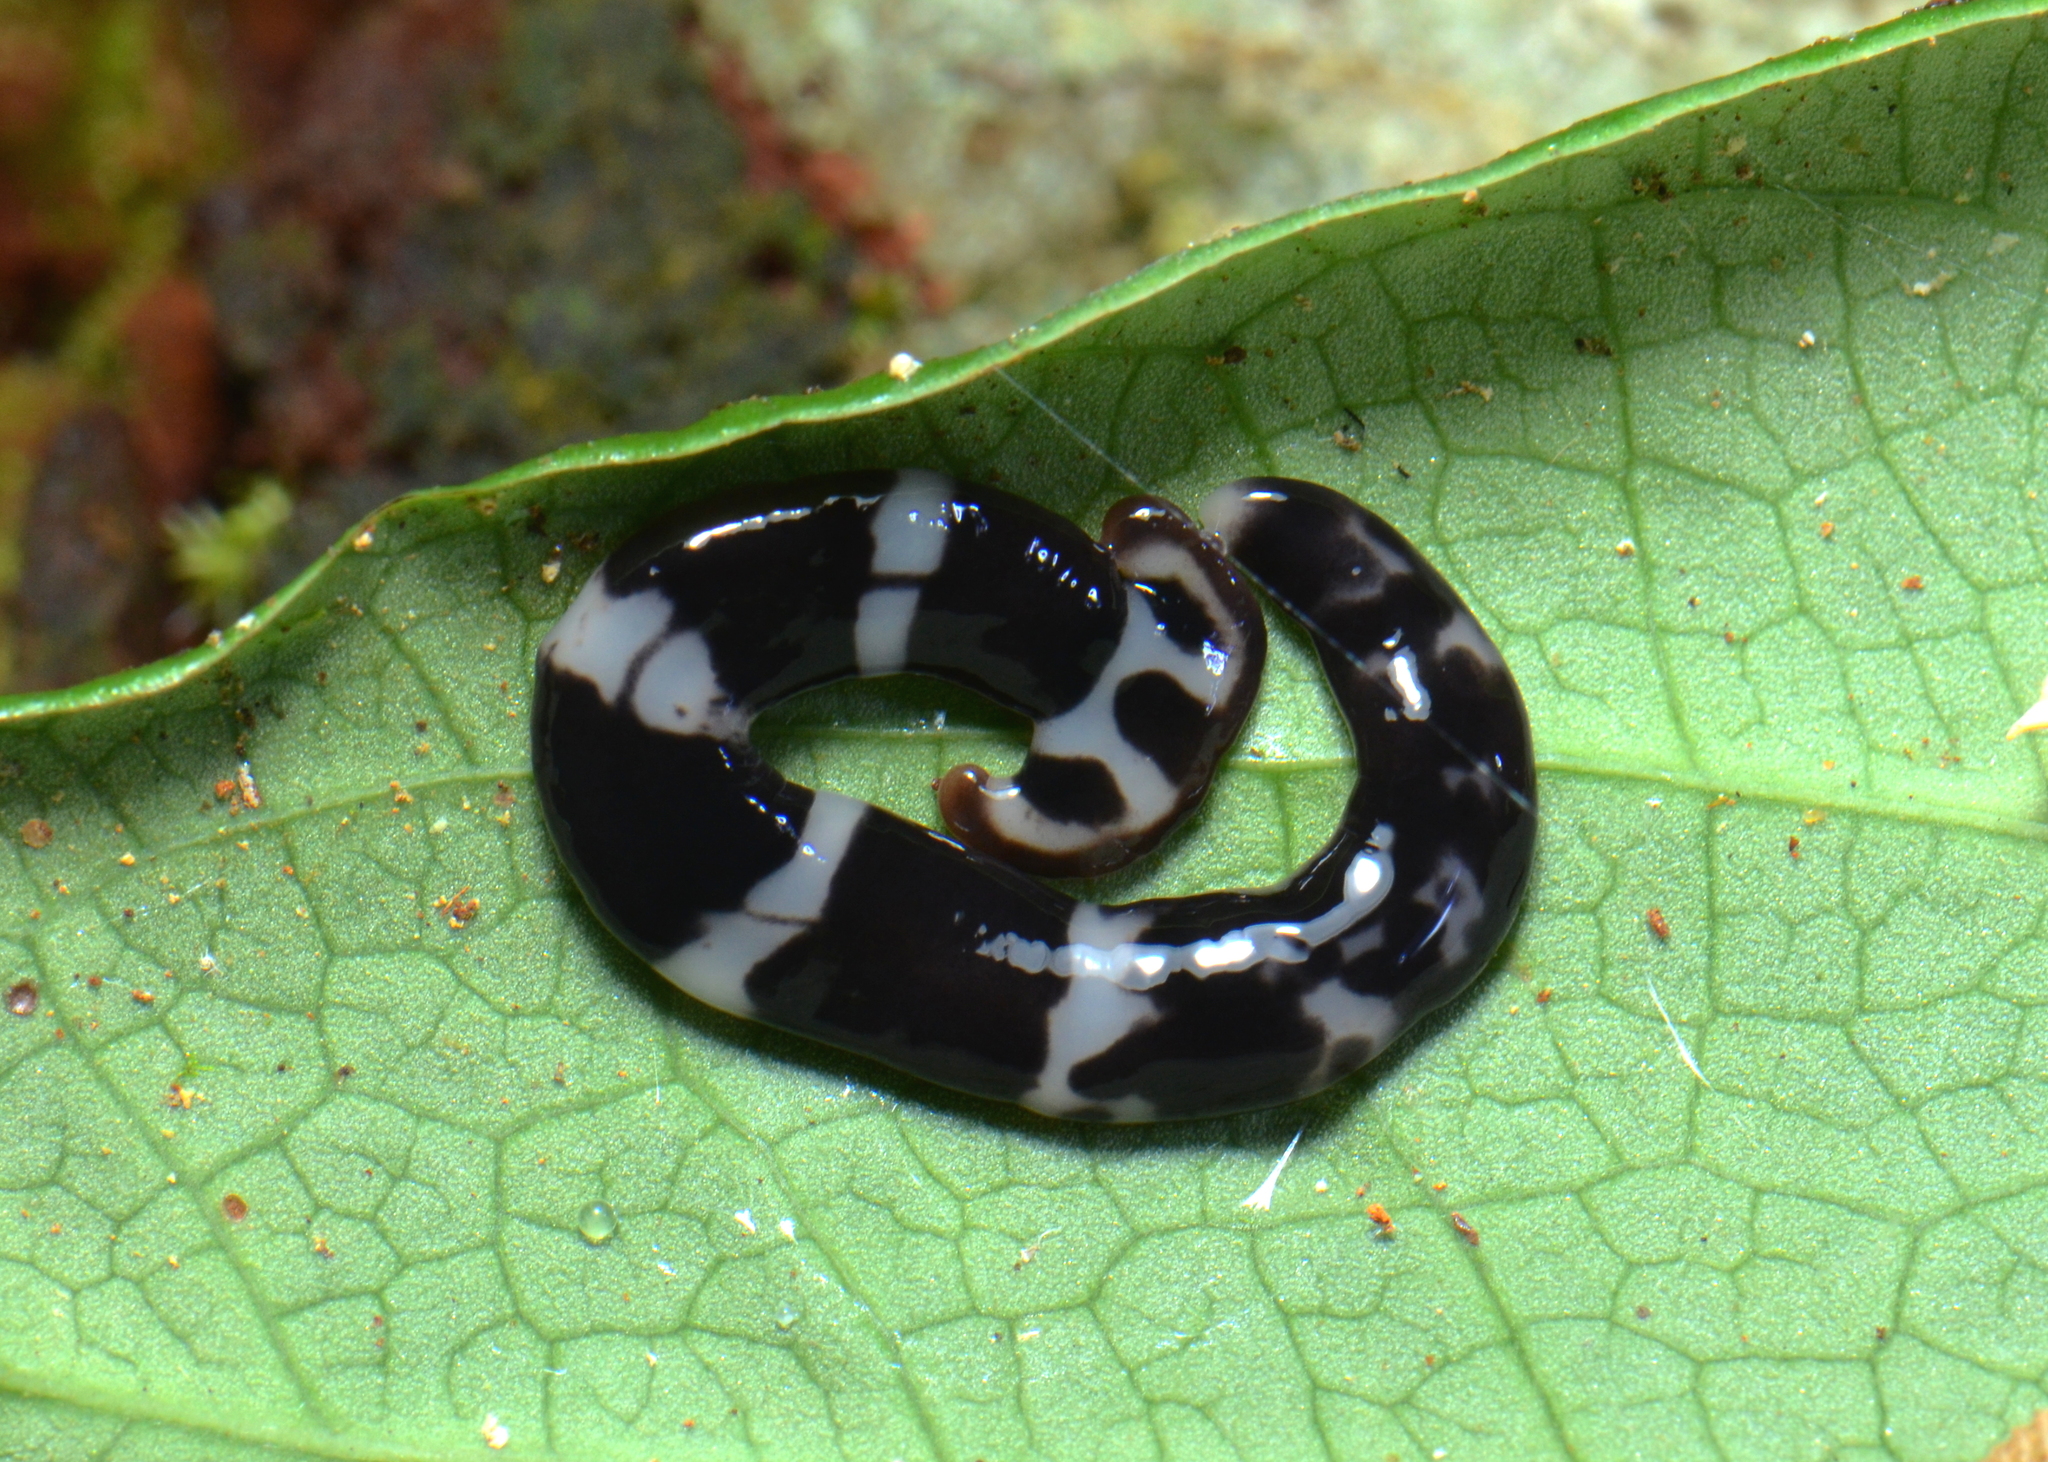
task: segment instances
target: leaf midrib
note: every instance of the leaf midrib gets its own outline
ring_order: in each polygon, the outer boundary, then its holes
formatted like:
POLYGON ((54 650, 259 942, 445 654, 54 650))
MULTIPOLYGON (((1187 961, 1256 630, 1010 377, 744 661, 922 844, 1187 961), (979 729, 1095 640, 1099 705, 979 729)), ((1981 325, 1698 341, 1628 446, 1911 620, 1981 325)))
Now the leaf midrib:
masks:
MULTIPOLYGON (((1535 758, 1537 772, 1631 783, 1678 791, 1882 819, 1913 825, 1962 828, 2033 842, 2048 842, 2048 821, 1996 814, 1960 804, 1927 800, 1844 796, 1838 789, 1813 789, 1741 777, 1720 778, 1594 756, 1555 753, 1535 758)), ((283 833, 323 816, 352 813, 360 804, 383 793, 376 788, 230 827, 219 827, 203 836, 141 847, 156 857, 211 848, 248 832, 274 830, 283 833)), ((1232 773, 1267 777, 1348 769, 1355 764, 1350 758, 1308 757, 1296 759, 1234 758, 1227 764, 1232 773)), ((531 767, 525 765, 449 773, 406 783, 406 790, 414 795, 480 783, 532 783, 531 767)), ((869 727, 805 727, 806 741, 897 739, 902 733, 869 727)))

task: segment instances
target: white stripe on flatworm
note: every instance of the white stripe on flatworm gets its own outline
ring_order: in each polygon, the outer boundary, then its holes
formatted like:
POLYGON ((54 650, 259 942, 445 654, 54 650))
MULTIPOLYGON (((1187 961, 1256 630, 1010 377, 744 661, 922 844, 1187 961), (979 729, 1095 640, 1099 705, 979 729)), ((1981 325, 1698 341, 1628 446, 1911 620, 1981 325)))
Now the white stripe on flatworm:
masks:
POLYGON ((908 658, 908 644, 921 590, 914 586, 877 588, 863 594, 858 605, 854 630, 855 654, 860 674, 868 676, 887 674, 902 670, 908 658))
POLYGON ((743 986, 751 970, 823 917, 833 879, 868 804, 829 790, 818 790, 794 852, 783 865, 753 885, 740 911, 705 914, 701 936, 654 963, 670 981, 698 999, 730 1013, 745 1016, 755 1013, 743 986))
POLYGON ((1473 616, 1461 608, 1452 615, 1439 630, 1431 650, 1432 656, 1440 661, 1454 651, 1466 653, 1483 668, 1501 667, 1504 663, 1499 651, 1473 616))
POLYGON ((1112 1120, 1141 1121, 1155 1115, 1151 1103, 1135 1095, 1100 1103, 1075 1092, 1070 1082, 1076 1065, 1113 1047, 1140 1026, 1159 1017, 1155 1006, 1139 992, 1106 981, 1071 981, 1059 1002, 1048 1013, 1046 1062, 1037 1085, 1017 1100, 1029 1109, 1057 1117, 1086 1108, 1107 1107, 1112 1120))
POLYGON ((1302 1006, 1305 1013, 1321 1021, 1332 1044, 1350 1037, 1363 1037, 1369 1041, 1374 1055, 1384 1049, 1400 1025, 1393 1002, 1381 997, 1357 994, 1345 987, 1339 977, 1332 976, 1302 998, 1302 1006))
POLYGON ((871 530, 875 545, 869 572, 876 576, 900 575, 924 578, 937 570, 943 557, 949 523, 943 510, 948 499, 949 480, 932 472, 908 470, 897 473, 896 483, 875 509, 871 530))
POLYGON ((834 875, 868 803, 830 790, 819 790, 807 815, 797 850, 782 866, 755 885, 742 904, 746 911, 761 917, 814 922, 823 915, 834 875))
POLYGON ((542 642, 540 654, 557 668, 594 683, 607 706, 616 701, 634 659, 646 645, 667 628, 671 614, 671 603, 661 591, 649 589, 620 598, 609 593, 601 571, 590 578, 567 611, 542 642))
MULTIPOLYGON (((923 579, 937 570, 942 562, 950 523, 946 512, 948 480, 931 472, 908 470, 897 473, 894 485, 875 508, 870 524, 873 547, 869 573, 877 578, 908 577, 923 579)), ((908 643, 920 593, 919 586, 878 587, 863 594, 856 610, 854 641, 859 674, 871 676, 901 671, 908 659, 908 643)))
POLYGON ((682 735, 707 735, 729 740, 745 740, 750 719, 742 709, 735 707, 719 682, 706 639, 696 630, 672 633, 650 656, 637 677, 632 696, 632 711, 645 726, 682 735))

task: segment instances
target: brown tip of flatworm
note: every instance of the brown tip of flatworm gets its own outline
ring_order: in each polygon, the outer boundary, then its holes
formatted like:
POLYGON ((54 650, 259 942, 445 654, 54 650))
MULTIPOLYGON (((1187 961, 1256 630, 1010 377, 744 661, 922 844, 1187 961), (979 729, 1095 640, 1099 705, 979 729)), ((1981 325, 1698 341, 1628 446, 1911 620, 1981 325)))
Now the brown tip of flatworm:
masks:
POLYGON ((1010 860, 1002 839, 993 834, 986 813, 984 802, 988 773, 979 765, 964 763, 952 767, 933 783, 941 815, 948 827, 961 842, 970 848, 1006 862, 1010 860))
POLYGON ((978 800, 973 795, 986 785, 988 774, 980 765, 964 763, 952 767, 933 783, 942 814, 949 826, 959 831, 971 820, 980 818, 978 800))

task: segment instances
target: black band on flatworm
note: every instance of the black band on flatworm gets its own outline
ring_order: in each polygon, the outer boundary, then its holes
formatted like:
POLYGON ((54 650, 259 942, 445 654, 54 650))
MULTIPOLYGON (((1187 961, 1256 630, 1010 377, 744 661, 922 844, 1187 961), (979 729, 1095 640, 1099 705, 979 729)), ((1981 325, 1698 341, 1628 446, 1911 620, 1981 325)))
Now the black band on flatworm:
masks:
POLYGON ((604 923, 678 986, 716 1006, 877 1057, 933 1081, 1067 1117, 1138 1120, 1219 1114, 1290 1101, 1348 1074, 1483 969, 1515 914, 1532 857, 1536 806, 1526 713, 1500 653, 1450 587, 1389 525, 1326 487, 1254 478, 1218 490, 1202 508, 1212 538, 1167 503, 1135 498, 1111 512, 1100 547, 1073 525, 1015 497, 921 472, 847 474, 727 495, 671 515, 612 556, 540 647, 533 752, 542 804, 562 857, 604 923), (1107 868, 1150 846, 1195 803, 1253 699, 1264 653, 1263 624, 1242 572, 1308 629, 1359 751, 1359 776, 1333 839, 1283 886, 1100 907, 1055 892, 1018 871, 1107 868), (941 805, 962 836, 1007 864, 850 798, 786 782, 747 743, 750 716, 777 699, 837 677, 900 671, 939 674, 1033 718, 1034 747, 1013 783, 964 766, 941 781, 941 805))

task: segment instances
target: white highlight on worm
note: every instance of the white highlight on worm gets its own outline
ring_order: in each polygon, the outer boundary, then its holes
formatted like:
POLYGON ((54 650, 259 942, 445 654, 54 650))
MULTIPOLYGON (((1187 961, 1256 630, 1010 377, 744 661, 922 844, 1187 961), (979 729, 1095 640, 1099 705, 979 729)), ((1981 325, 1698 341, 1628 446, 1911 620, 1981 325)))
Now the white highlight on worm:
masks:
POLYGON ((1298 1129, 1261 1185, 1242 1201, 1241 1207, 1269 1213, 1279 1179, 1289 1163, 1305 1129, 1298 1129))
POLYGON ((1432 702, 1428 691, 1421 683, 1415 655, 1412 649, 1404 648, 1393 656, 1389 665, 1390 676, 1404 701, 1403 714, 1410 720, 1428 719, 1432 702))
MULTIPOLYGON (((1380 823, 1363 851, 1355 855, 1346 873, 1342 897, 1336 905, 1305 921, 1258 923, 1183 946, 1074 938, 1085 909, 1102 914, 1097 906, 1085 905, 1077 909, 1069 943, 1056 947, 1004 931, 980 945, 975 952, 1031 973, 1051 972, 1061 977, 1103 980, 1136 992, 1153 988, 1177 971, 1201 977, 1245 970, 1268 961, 1293 965, 1305 962, 1316 948, 1342 935, 1376 910, 1390 889, 1394 876, 1392 827, 1380 823)), ((1091 926, 1081 934, 1105 932, 1091 926)))

